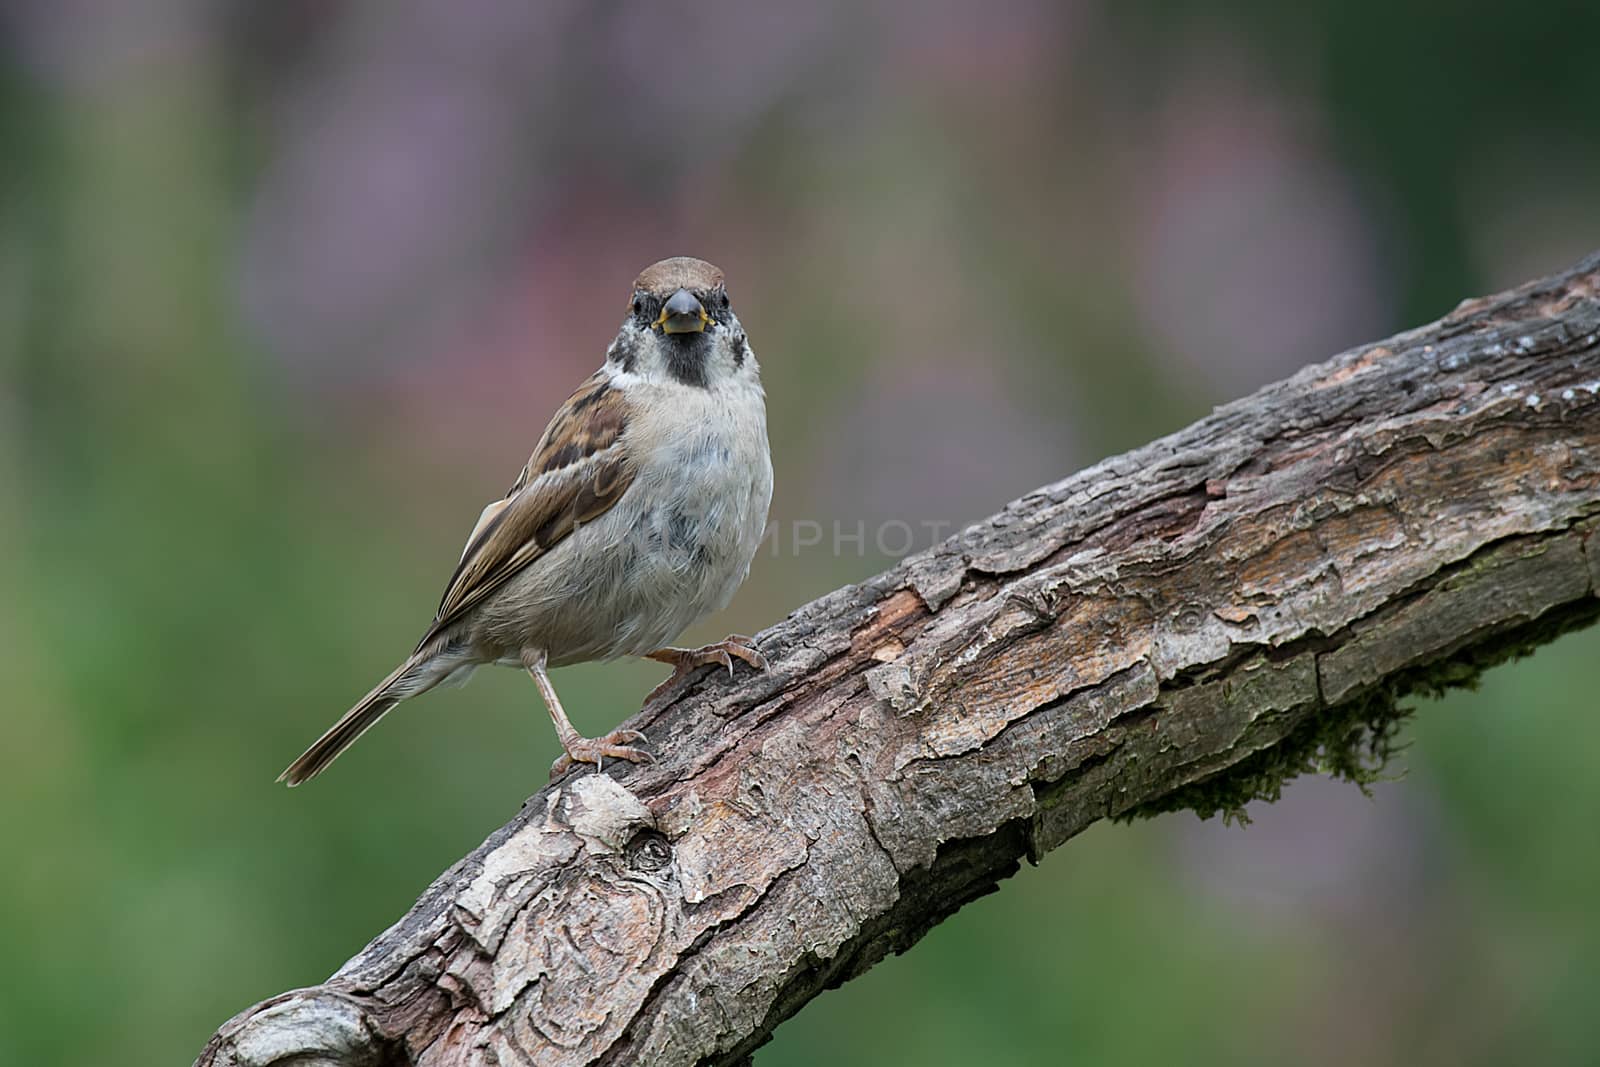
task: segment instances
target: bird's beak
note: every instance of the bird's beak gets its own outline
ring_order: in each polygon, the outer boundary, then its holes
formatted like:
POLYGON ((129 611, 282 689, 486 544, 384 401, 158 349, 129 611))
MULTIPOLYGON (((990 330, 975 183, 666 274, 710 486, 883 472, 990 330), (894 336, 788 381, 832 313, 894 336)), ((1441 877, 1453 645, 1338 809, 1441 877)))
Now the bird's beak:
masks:
POLYGON ((697 298, 686 289, 680 288, 665 304, 657 320, 652 324, 667 334, 701 332, 714 323, 697 298))

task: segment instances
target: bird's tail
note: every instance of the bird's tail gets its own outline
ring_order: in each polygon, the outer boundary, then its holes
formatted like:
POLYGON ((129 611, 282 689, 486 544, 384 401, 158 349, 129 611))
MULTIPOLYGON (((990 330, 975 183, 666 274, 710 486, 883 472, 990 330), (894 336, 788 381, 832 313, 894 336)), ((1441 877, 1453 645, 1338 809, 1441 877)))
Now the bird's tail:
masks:
POLYGON ((278 777, 277 781, 296 786, 316 776, 392 708, 403 700, 432 688, 440 679, 427 669, 428 656, 412 655, 347 712, 285 770, 278 777))

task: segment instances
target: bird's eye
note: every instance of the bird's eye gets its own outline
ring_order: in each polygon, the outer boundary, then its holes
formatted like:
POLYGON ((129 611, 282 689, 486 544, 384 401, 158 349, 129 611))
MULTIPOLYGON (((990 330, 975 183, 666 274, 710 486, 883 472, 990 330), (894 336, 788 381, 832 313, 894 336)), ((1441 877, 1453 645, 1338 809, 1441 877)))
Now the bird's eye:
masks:
POLYGON ((644 308, 643 297, 636 296, 632 301, 631 306, 632 313, 636 315, 642 315, 644 308))

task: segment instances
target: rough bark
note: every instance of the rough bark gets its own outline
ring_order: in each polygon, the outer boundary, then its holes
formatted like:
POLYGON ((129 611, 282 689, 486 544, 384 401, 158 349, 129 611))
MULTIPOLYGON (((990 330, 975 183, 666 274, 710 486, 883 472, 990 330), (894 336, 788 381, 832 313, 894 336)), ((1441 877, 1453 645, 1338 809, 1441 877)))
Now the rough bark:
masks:
POLYGON ((1352 745, 1381 746, 1399 692, 1447 684, 1600 612, 1600 255, 1564 274, 1461 306, 1440 322, 1344 354, 1223 408, 1183 431, 1034 492, 935 549, 806 606, 759 637, 773 669, 731 680, 707 669, 651 703, 628 725, 648 731, 661 757, 655 765, 568 776, 536 794, 510 822, 439 878, 409 913, 323 984, 274 997, 227 1022, 199 1057, 202 1065, 737 1064, 814 994, 854 976, 1098 818, 1170 806, 1230 807, 1308 766, 1352 767, 1352 745))

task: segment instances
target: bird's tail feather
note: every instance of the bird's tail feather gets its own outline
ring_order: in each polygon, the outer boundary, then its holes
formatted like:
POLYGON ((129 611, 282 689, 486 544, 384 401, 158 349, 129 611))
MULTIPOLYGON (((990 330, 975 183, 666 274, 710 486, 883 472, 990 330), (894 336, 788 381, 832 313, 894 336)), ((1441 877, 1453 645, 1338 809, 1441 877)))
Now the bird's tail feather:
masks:
POLYGON ((426 657, 413 656, 406 660, 347 712, 285 770, 276 779, 293 787, 313 778, 397 704, 408 698, 433 687, 439 679, 425 669, 426 657))

